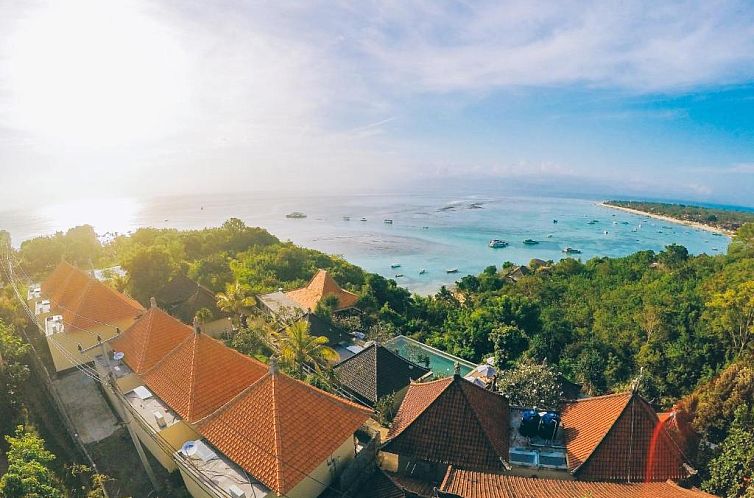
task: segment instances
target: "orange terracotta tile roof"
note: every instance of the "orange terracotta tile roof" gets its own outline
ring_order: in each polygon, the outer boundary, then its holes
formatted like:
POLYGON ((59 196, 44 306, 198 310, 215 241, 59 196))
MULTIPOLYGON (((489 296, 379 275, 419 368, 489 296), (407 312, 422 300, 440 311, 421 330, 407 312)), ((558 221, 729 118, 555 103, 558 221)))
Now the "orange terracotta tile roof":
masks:
POLYGON ((158 362, 169 352, 194 333, 193 329, 156 307, 152 307, 110 344, 113 350, 125 353, 124 360, 133 372, 140 374, 152 367, 158 362))
POLYGON ((644 483, 616 483, 545 479, 507 475, 502 473, 488 473, 471 471, 450 467, 440 488, 444 492, 456 494, 465 498, 578 498, 582 497, 599 498, 697 498, 714 496, 695 489, 685 489, 671 481, 644 483))
POLYGON ((340 447, 369 418, 371 411, 361 406, 337 397, 280 373, 270 372, 221 409, 198 423, 199 432, 221 452, 279 495, 285 495, 340 447))
POLYGON ((41 284, 41 291, 47 296, 53 295, 61 289, 72 272, 78 271, 75 267, 65 261, 61 261, 56 267, 41 284))
POLYGON ((115 327, 114 323, 130 318, 135 319, 144 309, 138 302, 125 295, 109 287, 83 271, 76 268, 62 261, 42 286, 43 294, 51 300, 52 312, 62 314, 65 326, 70 329, 79 330, 87 330, 104 325, 111 325, 115 327))
POLYGON ((631 393, 619 393, 611 395, 579 399, 564 405, 562 412, 562 420, 564 431, 564 441, 567 449, 568 465, 570 471, 575 470, 585 462, 611 429, 631 399, 631 393))
POLYGON ((463 466, 469 468, 498 469, 503 467, 501 460, 508 460, 508 429, 509 410, 506 398, 475 385, 459 376, 452 377, 425 383, 411 384, 396 416, 383 449, 388 452, 429 461, 463 466))
POLYGON ((193 332, 142 375, 144 382, 159 398, 170 406, 182 419, 192 422, 200 419, 210 414, 263 376, 268 369, 265 365, 226 346, 221 342, 204 334, 193 332))
POLYGON ((654 482, 685 478, 694 470, 687 465, 687 460, 680 448, 671 437, 651 406, 637 394, 621 393, 567 402, 563 407, 562 418, 569 470, 581 479, 642 482, 647 481, 654 482))
POLYGON ((355 294, 347 291, 339 286, 326 270, 320 269, 311 280, 306 287, 287 292, 286 295, 304 308, 310 311, 314 311, 318 302, 323 298, 330 295, 335 295, 338 299, 338 305, 337 310, 348 308, 354 306, 360 297, 355 294))

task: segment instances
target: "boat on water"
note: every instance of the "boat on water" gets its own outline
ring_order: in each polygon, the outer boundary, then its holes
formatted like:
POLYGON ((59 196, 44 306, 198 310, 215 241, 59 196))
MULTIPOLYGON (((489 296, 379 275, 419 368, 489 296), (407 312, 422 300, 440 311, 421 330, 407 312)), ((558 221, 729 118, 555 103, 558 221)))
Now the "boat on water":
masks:
POLYGON ((508 246, 509 245, 506 241, 498 239, 493 239, 489 241, 488 246, 491 248, 503 248, 508 246))
POLYGON ((606 235, 609 234, 609 233, 606 229, 603 233, 606 235))
POLYGON ((557 224, 558 222, 558 220, 557 219, 553 219, 553 224, 557 224))
POLYGON ((429 229, 429 227, 427 226, 423 226, 422 229, 429 229))
POLYGON ((596 220, 594 219, 588 222, 587 223, 587 224, 592 225, 599 223, 599 220, 596 220))
POLYGON ((404 275, 400 273, 399 273, 395 275, 396 278, 400 278, 405 276, 404 275))
POLYGON ((393 224, 393 220, 391 219, 384 219, 384 223, 387 224, 393 224))
POLYGON ((451 268, 446 270, 446 273, 450 274, 453 273, 458 273, 458 268, 451 268))
POLYGON ((286 218, 295 219, 300 219, 307 218, 307 214, 300 212, 296 211, 290 213, 286 215, 286 218))
POLYGON ((360 220, 360 221, 365 222, 367 221, 367 218, 366 217, 362 217, 360 220))
POLYGON ((527 239, 523 241, 523 244, 528 245, 535 245, 539 244, 539 242, 535 240, 531 239, 527 239))
POLYGON ((548 238, 552 238, 553 236, 553 234, 547 234, 546 238, 547 237, 548 238))
POLYGON ((343 216, 343 221, 350 221, 350 216, 343 216))
POLYGON ((426 269, 421 269, 419 272, 420 275, 422 275, 426 273, 426 269))
POLYGON ((577 249, 571 247, 567 247, 563 249, 562 252, 566 254, 581 254, 581 251, 577 249))
POLYGON ((389 266, 394 269, 395 268, 399 268, 401 265, 398 263, 394 263, 389 266))

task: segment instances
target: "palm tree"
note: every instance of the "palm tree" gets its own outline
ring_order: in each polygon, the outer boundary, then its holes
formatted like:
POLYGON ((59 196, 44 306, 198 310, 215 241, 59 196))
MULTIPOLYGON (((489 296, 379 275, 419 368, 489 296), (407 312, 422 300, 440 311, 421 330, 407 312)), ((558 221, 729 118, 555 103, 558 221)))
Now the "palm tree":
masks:
POLYGON ((239 325, 241 313, 246 309, 254 305, 254 300, 248 296, 245 287, 237 281, 231 284, 227 284, 225 293, 220 293, 216 294, 217 305, 222 310, 232 314, 235 325, 239 325))
POLYGON ((338 352, 326 345, 329 340, 325 337, 312 336, 309 331, 309 324, 305 321, 299 321, 287 327, 283 333, 278 334, 278 343, 281 359, 292 368, 302 372, 304 365, 313 365, 318 368, 339 359, 338 352))

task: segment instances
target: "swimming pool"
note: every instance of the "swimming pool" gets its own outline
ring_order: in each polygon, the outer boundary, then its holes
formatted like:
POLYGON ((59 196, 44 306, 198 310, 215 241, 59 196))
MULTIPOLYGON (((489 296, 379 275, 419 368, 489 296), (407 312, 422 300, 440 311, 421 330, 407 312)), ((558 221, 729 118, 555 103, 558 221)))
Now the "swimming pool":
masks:
POLYGON ((454 374, 454 366, 457 361, 460 366, 460 373, 463 377, 468 374, 475 368, 474 364, 402 335, 399 335, 386 342, 385 346, 399 355, 423 366, 428 359, 428 366, 433 372, 435 377, 446 377, 454 374))

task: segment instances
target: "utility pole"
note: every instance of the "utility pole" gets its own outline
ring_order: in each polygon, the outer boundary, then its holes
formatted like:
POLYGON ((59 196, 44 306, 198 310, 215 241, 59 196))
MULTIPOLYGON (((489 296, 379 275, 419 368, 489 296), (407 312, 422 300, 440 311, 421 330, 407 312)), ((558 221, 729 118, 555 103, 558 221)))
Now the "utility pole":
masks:
POLYGON ((79 350, 82 354, 94 348, 98 347, 104 360, 107 370, 107 383, 106 387, 112 391, 116 400, 115 407, 119 416, 124 422, 127 430, 144 468, 155 491, 159 491, 161 487, 148 460, 141 443, 135 431, 132 426, 133 419, 128 408, 126 407, 115 382, 115 378, 113 374, 109 357, 104 343, 99 335, 97 337, 97 345, 84 349, 79 345, 79 350))

